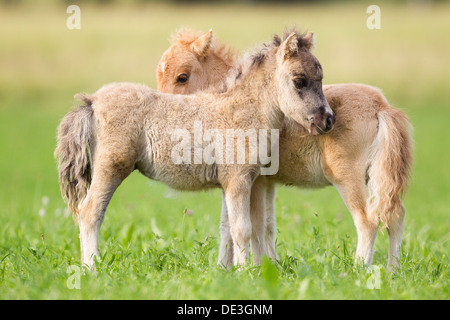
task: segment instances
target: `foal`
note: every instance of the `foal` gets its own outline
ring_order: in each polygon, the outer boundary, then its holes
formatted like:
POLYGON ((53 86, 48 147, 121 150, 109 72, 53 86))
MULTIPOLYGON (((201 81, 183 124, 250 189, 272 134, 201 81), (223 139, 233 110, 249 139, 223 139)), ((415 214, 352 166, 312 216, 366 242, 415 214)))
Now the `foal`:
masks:
MULTIPOLYGON (((358 238, 356 257, 368 264, 372 264, 374 244, 380 220, 384 223, 389 235, 389 250, 388 267, 398 266, 397 261, 403 230, 405 210, 401 200, 407 186, 413 161, 412 150, 411 126, 405 114, 391 106, 379 90, 366 85, 356 84, 324 85, 323 91, 336 116, 336 123, 334 128, 329 134, 317 136, 308 135, 306 128, 313 133, 322 133, 314 128, 302 126, 287 118, 284 123, 280 139, 280 170, 275 176, 259 177, 254 184, 252 191, 252 249, 256 259, 259 259, 261 242, 266 244, 266 253, 273 259, 277 258, 275 247, 275 223, 274 210, 275 184, 280 183, 307 188, 323 187, 332 184, 339 192, 351 213, 357 230, 358 238)), ((240 72, 237 63, 237 57, 224 47, 215 45, 211 29, 207 34, 197 33, 185 29, 180 31, 172 41, 172 45, 163 55, 157 68, 158 89, 164 92, 192 93, 205 88, 214 88, 219 91, 227 87, 226 74, 240 72)), ((221 220, 222 245, 219 263, 229 264, 232 253, 231 237, 229 233, 226 206, 223 206, 221 220)))
MULTIPOLYGON (((80 228, 81 262, 90 267, 94 264, 93 256, 98 254, 98 233, 111 197, 122 181, 135 169, 152 179, 158 180, 176 189, 187 190, 198 190, 216 187, 222 187, 230 226, 230 236, 233 242, 233 264, 244 264, 248 259, 248 247, 252 230, 250 218, 250 192, 253 183, 263 169, 264 164, 259 158, 256 162, 246 161, 252 157, 250 143, 245 146, 245 163, 234 162, 234 158, 226 162, 197 161, 197 150, 204 148, 204 141, 193 141, 194 151, 190 140, 199 124, 205 130, 211 130, 224 136, 232 129, 249 130, 281 129, 285 114, 306 126, 318 126, 318 130, 329 131, 333 124, 334 115, 323 94, 321 81, 323 75, 319 62, 310 51, 311 37, 292 34, 275 46, 265 46, 252 56, 235 84, 222 93, 202 93, 187 96, 160 93, 143 85, 128 83, 115 83, 104 86, 92 95, 80 95, 85 105, 67 114, 58 128, 58 144, 54 154, 58 159, 60 187, 67 198, 69 206, 77 216, 80 228), (313 85, 308 87, 298 86, 303 77, 308 77, 313 85), (181 146, 182 152, 181 162, 174 150, 181 146), (180 133, 189 137, 178 143, 180 133)), ((219 147, 226 149, 224 140, 219 147)))

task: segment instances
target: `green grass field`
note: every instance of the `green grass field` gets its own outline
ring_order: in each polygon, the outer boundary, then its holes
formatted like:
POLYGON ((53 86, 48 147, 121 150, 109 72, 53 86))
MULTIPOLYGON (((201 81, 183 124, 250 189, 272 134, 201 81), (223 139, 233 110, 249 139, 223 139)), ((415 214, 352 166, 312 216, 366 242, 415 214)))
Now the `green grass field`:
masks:
POLYGON ((81 30, 67 30, 66 25, 66 6, 0 6, 0 299, 449 299, 450 181, 449 120, 450 116, 450 43, 449 4, 421 6, 381 4, 381 30, 369 30, 366 26, 368 3, 297 6, 206 6, 124 5, 92 6, 81 2, 81 30), (119 187, 110 204, 100 234, 101 256, 97 265, 98 274, 80 270, 78 230, 60 195, 53 151, 56 143, 56 128, 63 115, 71 109, 75 92, 95 92, 102 84, 117 81, 133 81, 156 87, 155 70, 159 58, 168 46, 170 34, 183 25, 204 30, 213 28, 218 38, 242 52, 294 24, 315 31, 317 38, 316 55, 321 62, 325 73, 324 83, 362 82, 381 88, 390 102, 406 112, 414 125, 415 161, 413 182, 405 198, 407 213, 401 257, 401 270, 395 275, 385 272, 388 244, 387 231, 379 232, 375 248, 374 264, 380 269, 373 273, 353 263, 356 244, 356 232, 351 218, 337 191, 331 187, 321 190, 302 190, 280 186, 276 202, 278 236, 276 241, 281 264, 275 266, 266 260, 262 266, 228 271, 217 268, 219 215, 221 204, 220 191, 180 194, 135 172, 119 187), (379 289, 371 289, 373 275, 377 277, 379 289), (184 208, 194 211, 192 215, 184 215, 184 208))

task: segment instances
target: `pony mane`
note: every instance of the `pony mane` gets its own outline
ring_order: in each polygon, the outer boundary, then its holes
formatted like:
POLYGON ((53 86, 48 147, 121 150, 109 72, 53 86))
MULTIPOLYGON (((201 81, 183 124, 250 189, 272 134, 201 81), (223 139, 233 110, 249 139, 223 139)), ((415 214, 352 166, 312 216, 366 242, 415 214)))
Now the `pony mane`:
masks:
POLYGON ((196 31, 190 28, 186 27, 183 27, 179 29, 173 34, 172 33, 170 40, 171 44, 173 44, 177 42, 184 44, 189 44, 196 40, 196 39, 202 35, 203 35, 202 31, 196 31))
MULTIPOLYGON (((231 66, 233 65, 236 59, 237 53, 233 49, 229 47, 224 43, 218 43, 214 35, 213 40, 210 49, 212 54, 214 54, 228 65, 231 66)), ((196 31, 191 28, 187 27, 182 27, 173 34, 172 35, 170 40, 171 44, 180 43, 180 44, 189 45, 205 33, 202 31, 196 31)))
POLYGON ((296 27, 291 27, 293 28, 285 29, 281 37, 275 33, 271 41, 271 42, 264 43, 256 49, 255 48, 251 57, 251 61, 252 65, 260 66, 263 62, 268 51, 275 48, 278 48, 281 44, 284 41, 294 32, 297 36, 297 45, 298 49, 305 48, 308 50, 312 50, 315 45, 314 40, 306 37, 308 33, 307 31, 300 33, 296 27))
POLYGON ((271 40, 271 41, 263 43, 252 49, 244 53, 242 57, 238 58, 229 72, 223 90, 226 91, 234 86, 254 68, 259 68, 264 62, 268 52, 279 47, 283 41, 284 41, 294 32, 297 36, 297 43, 298 49, 305 48, 308 50, 312 50, 315 44, 313 39, 311 37, 307 37, 308 33, 307 31, 300 33, 296 26, 285 30, 281 36, 275 33, 271 40))

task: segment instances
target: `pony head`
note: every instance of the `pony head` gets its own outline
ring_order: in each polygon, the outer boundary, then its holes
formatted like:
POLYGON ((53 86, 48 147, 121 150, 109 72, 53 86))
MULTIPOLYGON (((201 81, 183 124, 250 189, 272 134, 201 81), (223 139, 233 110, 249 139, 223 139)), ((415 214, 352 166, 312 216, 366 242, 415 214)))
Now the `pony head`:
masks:
MULTIPOLYGON (((335 116, 326 99, 323 93, 322 88, 323 71, 320 63, 311 51, 314 45, 314 36, 312 32, 300 35, 295 31, 288 33, 287 31, 283 38, 275 36, 272 43, 272 47, 277 48, 276 59, 278 66, 275 75, 278 88, 280 108, 286 116, 287 115, 303 126, 313 135, 326 133, 332 129, 335 122, 335 116)), ((258 60, 264 59, 258 56, 258 60)))
POLYGON ((211 87, 216 87, 226 76, 232 65, 234 58, 234 54, 223 45, 219 46, 216 45, 212 29, 206 33, 196 32, 186 28, 177 31, 176 35, 172 38, 171 45, 165 52, 158 63, 157 70, 158 90, 162 92, 181 94, 188 94, 211 87))

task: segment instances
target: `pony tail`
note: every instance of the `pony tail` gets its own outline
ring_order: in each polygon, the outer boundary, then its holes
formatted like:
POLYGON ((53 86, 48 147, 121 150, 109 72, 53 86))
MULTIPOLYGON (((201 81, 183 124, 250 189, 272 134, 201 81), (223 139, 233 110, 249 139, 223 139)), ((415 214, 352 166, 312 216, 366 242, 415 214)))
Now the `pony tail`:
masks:
POLYGON ((412 126, 407 117, 402 111, 393 108, 387 104, 387 107, 380 111, 378 115, 378 132, 371 147, 369 156, 370 166, 368 170, 368 187, 371 193, 371 198, 369 203, 368 212, 370 216, 376 215, 379 220, 383 222, 385 228, 389 228, 389 223, 393 215, 404 214, 405 209, 401 200, 404 195, 409 184, 413 162, 413 153, 412 126))
POLYGON ((93 120, 93 110, 92 105, 93 99, 85 95, 77 95, 76 97, 81 99, 86 104, 72 111, 65 116, 58 127, 57 142, 57 146, 54 155, 57 159, 58 163, 59 182, 62 195, 67 199, 69 209, 76 215, 78 214, 78 205, 85 196, 92 180, 92 173, 91 154, 93 150, 93 120))

